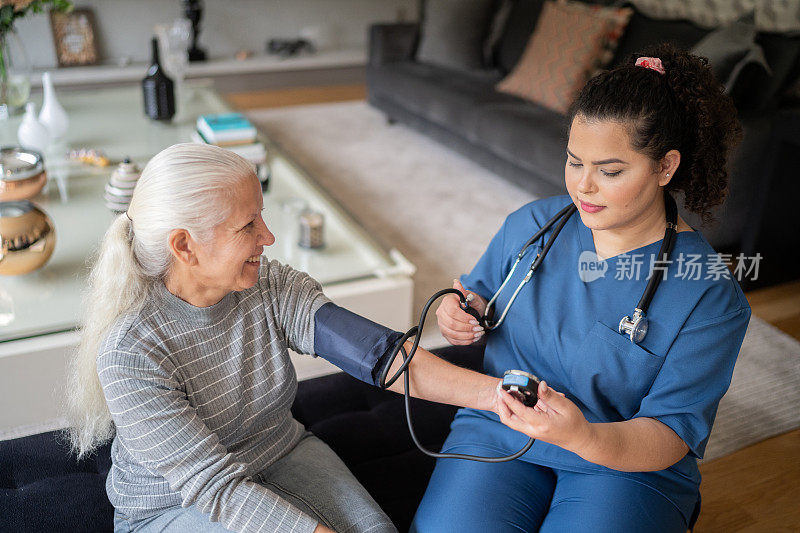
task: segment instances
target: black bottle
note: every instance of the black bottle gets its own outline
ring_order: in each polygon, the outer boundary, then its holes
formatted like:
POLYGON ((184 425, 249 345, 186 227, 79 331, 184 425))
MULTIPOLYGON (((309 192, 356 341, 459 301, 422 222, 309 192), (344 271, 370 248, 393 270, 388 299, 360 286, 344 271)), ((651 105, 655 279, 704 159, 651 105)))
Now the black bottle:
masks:
POLYGON ((175 113, 175 102, 174 83, 164 72, 160 64, 159 59, 158 43, 156 38, 152 38, 152 62, 142 83, 144 98, 144 106, 145 114, 150 118, 154 120, 167 121, 171 120, 175 113))

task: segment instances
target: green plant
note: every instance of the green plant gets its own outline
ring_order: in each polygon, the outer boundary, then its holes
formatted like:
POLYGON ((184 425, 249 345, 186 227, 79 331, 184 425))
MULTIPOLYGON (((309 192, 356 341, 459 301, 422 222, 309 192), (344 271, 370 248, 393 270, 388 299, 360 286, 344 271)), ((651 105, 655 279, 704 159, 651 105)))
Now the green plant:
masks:
POLYGON ((18 18, 26 16, 30 12, 35 13, 42 13, 48 6, 53 10, 62 12, 66 12, 72 9, 72 2, 69 0, 0 0, 0 35, 3 35, 12 29, 14 21, 18 18))
POLYGON ((13 30, 14 21, 25 16, 29 13, 42 13, 48 6, 52 11, 67 12, 73 8, 71 0, 0 0, 0 107, 5 108, 8 92, 8 83, 7 60, 5 56, 5 42, 7 34, 13 30))

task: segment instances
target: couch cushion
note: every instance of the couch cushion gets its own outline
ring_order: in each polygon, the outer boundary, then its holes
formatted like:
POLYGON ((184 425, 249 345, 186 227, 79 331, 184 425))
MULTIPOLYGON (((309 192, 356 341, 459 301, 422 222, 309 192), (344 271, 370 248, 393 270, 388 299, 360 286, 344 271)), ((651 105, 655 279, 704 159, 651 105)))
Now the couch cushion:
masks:
POLYGON ((420 62, 458 70, 467 70, 480 68, 483 64, 483 44, 488 28, 493 4, 492 0, 425 0, 423 8, 421 31, 421 39, 416 59, 420 62))
POLYGON ((514 4, 508 17, 503 34, 498 45, 497 56, 497 65, 500 71, 504 74, 511 72, 520 59, 535 28, 544 4, 546 0, 517 0, 514 4))
POLYGON ((485 105, 476 111, 476 141, 495 154, 539 175, 545 176, 550 183, 562 190, 564 185, 564 167, 566 159, 566 119, 563 115, 534 104, 520 100, 510 103, 494 103, 485 105))
POLYGON ((781 103, 793 107, 800 105, 800 58, 799 56, 795 64, 794 71, 787 79, 794 80, 787 84, 787 88, 783 93, 781 97, 781 103))
POLYGON ((616 44, 632 13, 631 8, 606 8, 562 1, 557 2, 547 1, 523 55, 509 76, 496 86, 498 90, 524 98, 559 112, 565 113, 579 90, 596 70, 603 67, 613 56, 609 49, 616 44))
POLYGON ((727 85, 738 64, 750 53, 756 49, 760 51, 763 58, 763 52, 755 42, 756 31, 754 23, 742 21, 737 21, 717 29, 705 36, 691 49, 691 53, 708 58, 716 79, 727 85))
POLYGON ((495 0, 496 7, 494 8, 484 41, 482 46, 483 62, 484 67, 489 68, 493 68, 497 65, 495 56, 510 14, 515 3, 511 0, 495 0))
POLYGON ((756 38, 756 43, 760 45, 763 50, 771 72, 767 73, 762 66, 755 63, 750 63, 743 68, 738 80, 731 93, 740 110, 759 112, 777 107, 783 90, 787 88, 791 82, 795 66, 800 60, 800 36, 795 36, 767 33, 759 33, 756 38))
POLYGON ((471 138, 474 131, 474 110, 477 106, 490 102, 513 101, 517 99, 496 92, 493 86, 500 76, 498 72, 480 70, 469 73, 454 71, 417 63, 403 62, 371 69, 370 78, 370 91, 396 103, 415 114, 448 129, 465 138, 471 138))
POLYGON ((105 490, 106 476, 110 467, 110 444, 102 447, 93 455, 79 462, 71 453, 63 435, 59 432, 51 432, 23 438, 0 442, 0 531, 113 531, 113 508, 107 498, 105 490))
MULTIPOLYGON (((758 61, 751 61, 742 66, 730 93, 740 111, 759 112, 776 107, 780 99, 781 92, 789 85, 794 67, 800 59, 800 36, 760 32, 756 36, 755 41, 762 49, 771 73, 767 71, 758 61)), ((626 30, 620 41, 616 54, 609 67, 613 67, 629 59, 644 47, 660 40, 667 40, 688 51, 712 31, 683 20, 656 20, 636 11, 632 17, 626 30)))
MULTIPOLYGON (((512 0, 512 6, 509 14, 506 19, 502 35, 497 45, 495 65, 503 74, 509 73, 520 59, 535 28, 543 7, 545 0, 512 0)), ((619 0, 581 0, 581 2, 593 5, 616 5, 619 0)))
POLYGON ((616 66, 626 60, 633 54, 637 54, 646 46, 663 41, 672 42, 681 48, 688 50, 708 34, 709 30, 701 28, 685 21, 663 20, 653 19, 634 11, 626 29, 620 40, 614 57, 608 67, 616 66))

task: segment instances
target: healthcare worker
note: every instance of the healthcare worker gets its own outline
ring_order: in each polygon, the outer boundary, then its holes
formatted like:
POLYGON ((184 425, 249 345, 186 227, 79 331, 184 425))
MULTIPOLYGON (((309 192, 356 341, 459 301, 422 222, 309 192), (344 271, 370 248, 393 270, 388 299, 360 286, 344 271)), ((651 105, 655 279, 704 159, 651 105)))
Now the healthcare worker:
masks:
MULTIPOLYGON (((579 531, 684 532, 699 509, 700 474, 695 460, 702 458, 721 396, 726 393, 751 312, 740 288, 703 236, 679 217, 666 272, 646 312, 649 328, 637 343, 630 338, 630 327, 620 333, 621 317, 631 317, 654 269, 652 265, 667 233, 667 196, 683 194, 686 209, 707 217, 709 207, 721 203, 726 192, 726 157, 742 132, 731 100, 714 78, 707 60, 662 43, 589 80, 568 112, 565 178, 568 195, 535 201, 510 214, 472 271, 454 286, 473 295, 472 306, 482 313, 507 276, 522 246, 551 217, 571 202, 577 207, 530 281, 523 286, 501 325, 489 332, 459 307, 458 297, 448 294, 436 311, 441 332, 452 344, 470 344, 486 337, 484 367, 488 375, 501 376, 506 369, 522 369, 541 379, 536 407, 526 407, 505 391, 499 416, 467 408, 459 410, 441 452, 501 456, 520 450, 531 436, 537 440, 521 459, 497 464, 439 458, 411 530, 425 532, 579 531)), ((552 230, 530 248, 493 306, 495 320, 503 311, 552 230)))

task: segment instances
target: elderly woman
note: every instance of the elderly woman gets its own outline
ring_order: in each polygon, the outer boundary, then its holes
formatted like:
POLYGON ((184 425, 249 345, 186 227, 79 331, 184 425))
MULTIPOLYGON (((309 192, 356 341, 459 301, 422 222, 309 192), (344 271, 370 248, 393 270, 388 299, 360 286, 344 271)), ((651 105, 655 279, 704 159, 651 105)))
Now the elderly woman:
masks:
MULTIPOLYGON (((520 250, 553 215, 566 209, 568 219, 530 282, 523 285, 502 324, 488 332, 449 295, 436 311, 442 333, 452 344, 471 344, 486 334, 485 371, 497 376, 510 367, 526 370, 541 378, 536 406, 527 407, 505 392, 499 415, 466 408, 459 411, 442 451, 481 454, 503 454, 520 449, 531 436, 537 441, 520 460, 497 465, 440 459, 415 518, 413 531, 558 531, 684 532, 699 512, 699 474, 696 459, 702 457, 720 399, 730 384, 733 368, 751 314, 742 291, 702 235, 677 216, 672 194, 681 192, 688 210, 704 215, 725 197, 727 155, 740 133, 735 107, 713 76, 707 60, 661 44, 588 81, 568 113, 565 178, 568 195, 536 201, 510 215, 470 274, 463 276, 455 288, 472 292, 473 306, 481 315, 510 272, 520 250), (650 321, 646 335, 621 327, 639 306, 650 321), (648 308, 642 296, 651 276, 663 276, 648 308), (673 242, 668 262, 654 264, 664 241, 673 242)), ((496 321, 558 225, 533 244, 494 304, 496 321)))
MULTIPOLYGON (((298 385, 288 350, 327 357, 361 379, 373 383, 388 361, 389 351, 401 335, 338 308, 325 297, 319 284, 306 274, 262 257, 262 251, 276 240, 262 219, 263 199, 252 165, 232 152, 211 146, 179 144, 162 151, 148 163, 136 188, 128 212, 117 217, 108 230, 92 273, 81 345, 75 359, 69 393, 73 444, 80 455, 113 437, 107 493, 115 509, 115 531, 372 531, 396 531, 392 523, 329 447, 308 432, 289 413, 298 385), (349 332, 360 327, 366 334, 356 337, 349 332)), ((497 408, 496 379, 459 369, 421 350, 414 360, 413 395, 483 410, 497 408), (449 380, 460 380, 461 387, 435 386, 449 380)), ((402 392, 402 382, 391 387, 402 392)))

